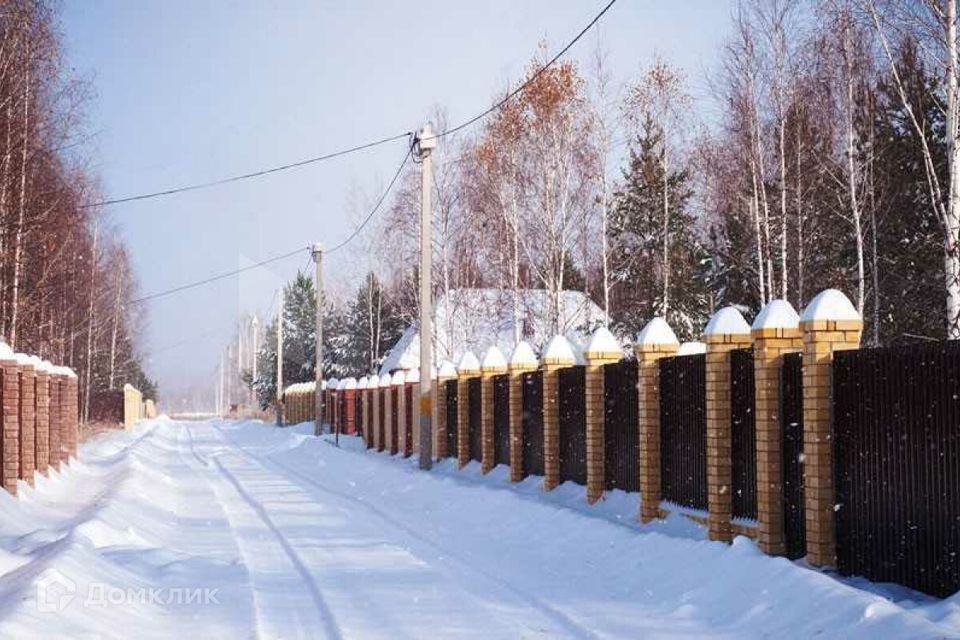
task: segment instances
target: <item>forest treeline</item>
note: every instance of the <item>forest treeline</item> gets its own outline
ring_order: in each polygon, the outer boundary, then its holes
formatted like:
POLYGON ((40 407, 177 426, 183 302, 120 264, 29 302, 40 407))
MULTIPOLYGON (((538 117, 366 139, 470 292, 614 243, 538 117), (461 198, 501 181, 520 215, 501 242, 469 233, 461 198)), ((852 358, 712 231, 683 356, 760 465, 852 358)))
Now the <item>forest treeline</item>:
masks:
POLYGON ((91 98, 91 85, 71 71, 65 61, 56 3, 48 0, 0 0, 0 333, 13 348, 70 366, 78 373, 83 409, 90 393, 131 383, 155 398, 156 388, 144 373, 137 343, 143 320, 139 307, 130 304, 136 293, 136 283, 123 241, 95 202, 102 200, 99 182, 87 155, 91 140, 83 113, 91 98))

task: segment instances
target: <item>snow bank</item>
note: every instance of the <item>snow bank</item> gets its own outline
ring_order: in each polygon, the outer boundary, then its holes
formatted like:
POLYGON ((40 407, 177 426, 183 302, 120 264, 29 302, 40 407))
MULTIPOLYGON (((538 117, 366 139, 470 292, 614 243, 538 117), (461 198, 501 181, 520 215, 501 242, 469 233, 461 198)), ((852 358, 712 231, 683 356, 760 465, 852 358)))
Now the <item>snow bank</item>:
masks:
POLYGON ((485 370, 496 370, 506 368, 507 364, 505 357, 500 349, 495 345, 490 347, 489 347, 483 357, 481 368, 485 370))
POLYGON ((600 326, 594 333, 590 339, 585 349, 586 354, 608 354, 613 353, 622 354, 623 350, 619 342, 607 328, 600 326))
POLYGON ((710 319, 704 331, 704 336, 723 335, 741 335, 750 333, 750 327, 745 320, 739 310, 732 306, 728 306, 716 312, 710 319))
POLYGON ((520 341, 514 348, 510 358, 509 364, 512 366, 531 367, 536 368, 538 365, 538 359, 533 349, 529 343, 525 341, 520 341))
POLYGON ((555 335, 545 348, 543 357, 544 361, 563 362, 575 363, 576 357, 573 347, 567 338, 561 335, 555 335))
POLYGON ((480 364, 475 355, 471 351, 467 351, 462 356, 457 366, 458 372, 472 372, 480 370, 480 364))
POLYGON ((756 330, 767 329, 774 329, 781 328, 794 329, 798 327, 799 323, 799 316, 788 301, 780 299, 776 299, 771 301, 761 309, 754 321, 751 328, 756 330))
POLYGON ((683 343, 678 347, 677 355, 689 355, 702 354, 706 352, 706 346, 705 342, 693 341, 683 343))
POLYGON ((642 345, 677 345, 679 342, 675 334, 667 322, 661 317, 655 317, 649 321, 637 336, 637 344, 642 345))
POLYGON ((852 303, 842 292, 836 289, 828 289, 823 291, 811 300, 803 311, 800 320, 804 322, 821 320, 861 321, 861 317, 852 303))

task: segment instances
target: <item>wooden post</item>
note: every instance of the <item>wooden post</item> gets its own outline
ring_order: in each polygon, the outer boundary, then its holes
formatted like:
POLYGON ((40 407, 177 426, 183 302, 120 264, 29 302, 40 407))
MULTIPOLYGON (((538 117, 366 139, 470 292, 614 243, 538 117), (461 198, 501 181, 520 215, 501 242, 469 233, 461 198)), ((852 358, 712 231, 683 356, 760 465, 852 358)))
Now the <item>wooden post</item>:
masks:
POLYGON ((599 327, 593 335, 584 354, 586 360, 585 381, 586 452, 587 456, 587 501, 593 503, 602 498, 605 485, 605 432, 604 365, 617 362, 622 358, 623 353, 619 343, 606 327, 599 327))
POLYGON ((481 365, 481 409, 482 473, 487 473, 496 466, 494 428, 494 376, 507 373, 507 363, 505 357, 498 347, 492 345, 484 355, 481 365))
POLYGON ((543 433, 544 455, 544 489, 549 491, 557 487, 560 481, 559 448, 559 426, 558 373, 559 369, 575 365, 575 356, 571 346, 564 336, 555 335, 545 349, 543 357, 543 433))
POLYGON ((523 477, 523 426, 522 422, 523 414, 523 391, 522 374, 536 369, 538 365, 538 360, 531 346, 526 341, 521 341, 515 347, 509 362, 509 411, 510 443, 510 477, 512 482, 520 482, 523 477))

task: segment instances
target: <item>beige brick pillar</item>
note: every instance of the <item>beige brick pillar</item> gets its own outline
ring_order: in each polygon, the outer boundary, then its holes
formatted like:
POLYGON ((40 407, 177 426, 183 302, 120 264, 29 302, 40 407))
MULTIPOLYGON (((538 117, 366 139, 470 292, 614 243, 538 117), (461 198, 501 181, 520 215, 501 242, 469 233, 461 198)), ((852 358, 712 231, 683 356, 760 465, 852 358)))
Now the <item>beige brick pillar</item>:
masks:
POLYGON ((36 456, 37 470, 44 475, 48 475, 50 460, 49 452, 50 442, 50 388, 49 381, 50 377, 46 367, 39 358, 34 357, 33 362, 35 370, 35 380, 36 384, 35 395, 36 406, 35 410, 36 422, 36 456))
POLYGON ((481 363, 481 395, 482 473, 487 473, 496 466, 495 453, 494 422, 494 376, 503 374, 507 372, 507 362, 501 350, 495 346, 491 346, 486 352, 481 363))
POLYGON ((20 478, 26 481, 30 486, 34 484, 36 468, 36 402, 35 398, 36 388, 36 373, 31 359, 23 354, 15 354, 19 365, 20 388, 19 409, 20 447, 20 478))
POLYGON ((510 477, 512 482, 520 482, 523 477, 523 435, 522 431, 523 403, 523 394, 522 373, 533 371, 538 367, 538 360, 531 346, 526 341, 522 341, 515 346, 508 365, 509 377, 509 420, 510 442, 510 477))
POLYGON ((388 412, 390 431, 387 436, 390 443, 390 451, 392 455, 398 453, 403 454, 405 443, 405 430, 404 426, 405 416, 405 375, 403 371, 397 371, 392 377, 391 381, 390 398, 391 407, 388 412))
POLYGON ((381 400, 384 390, 381 384, 382 378, 378 377, 373 380, 371 391, 371 400, 373 407, 372 413, 373 419, 373 439, 374 447, 379 451, 384 451, 384 443, 381 434, 383 422, 383 417, 381 409, 381 400))
POLYGON ((391 454, 395 451, 394 446, 392 430, 393 414, 393 387, 392 376, 387 376, 386 382, 382 387, 381 391, 384 395, 383 406, 384 409, 382 418, 383 430, 383 449, 391 454))
POLYGON ((782 426, 780 420, 780 378, 784 354, 802 351, 802 335, 799 329, 799 318, 792 306, 784 300, 773 300, 764 307, 756 318, 751 329, 754 353, 756 449, 757 453, 757 490, 758 544, 766 554, 781 555, 785 552, 784 529, 782 463, 782 426))
POLYGON ((645 524, 660 517, 660 504, 662 499, 661 460, 660 383, 659 360, 666 357, 672 357, 677 354, 679 343, 675 334, 663 318, 652 319, 639 334, 634 348, 638 365, 638 409, 640 453, 640 491, 641 495, 640 518, 645 524))
POLYGON ((736 308, 727 307, 718 311, 710 320, 705 330, 706 354, 706 429, 708 520, 708 539, 728 542, 732 540, 732 480, 731 402, 730 351, 751 346, 750 327, 736 308))
POLYGON ((456 369, 452 363, 446 362, 440 368, 436 377, 433 381, 434 396, 433 409, 433 419, 434 452, 437 460, 458 455, 458 451, 448 451, 447 428, 447 382, 456 378, 456 369))
POLYGON ((459 467, 464 467, 469 461, 469 390, 468 379, 480 375, 480 364, 475 355, 468 351, 463 355, 457 368, 458 380, 458 423, 457 427, 458 439, 458 450, 457 454, 459 467))
POLYGON ((575 357, 569 342, 562 336, 558 335, 553 337, 545 349, 543 359, 543 433, 544 455, 544 489, 550 491, 559 485, 560 464, 559 457, 559 400, 558 396, 559 386, 558 371, 562 368, 573 366, 575 362, 575 357))
POLYGON ((14 496, 17 492, 17 481, 20 475, 20 375, 19 366, 14 353, 5 342, 0 341, 0 414, 2 414, 2 447, 2 487, 14 496))
MULTIPOLYGON (((50 364, 49 371, 49 430, 50 434, 49 447, 49 466, 56 470, 60 470, 62 461, 63 426, 63 384, 64 376, 58 372, 54 366, 50 364)), ((137 422, 139 420, 142 404, 142 397, 138 395, 136 400, 137 422)))
POLYGON ((831 390, 833 354, 838 350, 859 349, 863 325, 861 317, 847 297, 835 288, 820 292, 807 306, 800 319, 800 327, 803 333, 803 404, 805 520, 808 563, 815 566, 835 566, 836 550, 834 519, 835 491, 833 473, 833 445, 831 435, 831 390))
POLYGON ((593 334, 584 354, 586 360, 585 379, 585 412, 587 471, 587 499, 590 504, 602 498, 605 485, 605 452, 604 411, 605 407, 604 392, 604 365, 617 362, 622 358, 622 350, 617 340, 606 327, 601 327, 593 334))

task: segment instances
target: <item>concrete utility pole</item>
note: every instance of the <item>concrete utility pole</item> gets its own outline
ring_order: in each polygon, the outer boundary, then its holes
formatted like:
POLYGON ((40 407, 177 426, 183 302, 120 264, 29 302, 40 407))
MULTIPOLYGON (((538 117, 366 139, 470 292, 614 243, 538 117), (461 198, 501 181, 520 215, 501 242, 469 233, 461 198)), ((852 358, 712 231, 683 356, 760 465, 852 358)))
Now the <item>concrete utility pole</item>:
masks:
MULTIPOLYGON (((322 276, 322 257, 323 249, 321 243, 315 243, 312 249, 312 255, 316 269, 316 301, 317 299, 315 318, 316 327, 315 366, 315 435, 319 436, 322 431, 322 424, 324 408, 324 402, 322 389, 323 369, 323 314, 324 292, 322 276)), ((336 438, 338 444, 339 429, 336 438)))
POLYGON ((277 323, 277 361, 276 384, 276 412, 277 426, 282 426, 283 422, 283 409, 282 405, 283 383, 283 328, 284 306, 284 292, 282 286, 279 293, 279 307, 277 323))
POLYGON ((432 465, 432 273, 432 214, 431 210, 432 164, 431 153, 437 143, 429 122, 417 134, 414 141, 415 149, 421 164, 421 210, 420 275, 420 419, 419 430, 420 450, 419 465, 422 470, 430 469, 432 465))

